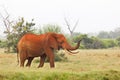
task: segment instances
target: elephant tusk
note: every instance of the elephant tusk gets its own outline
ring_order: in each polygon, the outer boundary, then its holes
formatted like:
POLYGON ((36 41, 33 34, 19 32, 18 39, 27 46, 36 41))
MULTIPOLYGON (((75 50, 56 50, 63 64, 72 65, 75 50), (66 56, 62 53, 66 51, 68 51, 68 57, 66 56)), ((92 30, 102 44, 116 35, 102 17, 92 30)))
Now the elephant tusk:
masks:
POLYGON ((68 50, 70 53, 75 54, 79 53, 79 51, 75 52, 69 51, 71 50, 68 50))
POLYGON ((65 49, 64 49, 66 53, 69 53, 67 54, 71 55, 73 54, 69 52, 65 49))
POLYGON ((64 49, 66 53, 68 53, 70 55, 78 53, 80 51, 74 52, 72 52, 69 50, 64 49))

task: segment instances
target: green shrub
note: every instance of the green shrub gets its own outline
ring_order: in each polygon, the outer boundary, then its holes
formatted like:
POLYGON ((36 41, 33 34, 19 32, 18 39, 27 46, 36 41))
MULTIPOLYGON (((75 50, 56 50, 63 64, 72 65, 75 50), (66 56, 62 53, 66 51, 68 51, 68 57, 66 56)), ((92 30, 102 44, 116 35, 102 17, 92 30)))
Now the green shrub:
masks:
POLYGON ((0 48, 2 48, 6 47, 6 42, 1 40, 0 43, 0 48))
MULTIPOLYGON (((54 60, 59 62, 60 61, 64 61, 62 62, 69 60, 67 58, 63 52, 64 51, 55 51, 54 56, 55 54, 55 59, 54 60)), ((49 62, 49 59, 47 57, 46 62, 49 62)))
POLYGON ((117 45, 115 40, 111 39, 102 39, 102 41, 104 44, 106 48, 116 47, 115 46, 117 45))
POLYGON ((64 51, 57 51, 59 52, 55 53, 55 61, 67 61, 68 60, 64 53, 62 52, 64 51))
MULTIPOLYGON (((56 51, 54 55, 55 55, 55 57, 54 61, 58 61, 57 62, 61 61, 65 62, 69 60, 68 59, 65 55, 63 51, 62 50, 60 51, 56 51)), ((37 59, 33 61, 36 63, 39 63, 40 61, 41 60, 37 59)), ((50 59, 46 58, 46 62, 49 62, 49 60, 50 59)))

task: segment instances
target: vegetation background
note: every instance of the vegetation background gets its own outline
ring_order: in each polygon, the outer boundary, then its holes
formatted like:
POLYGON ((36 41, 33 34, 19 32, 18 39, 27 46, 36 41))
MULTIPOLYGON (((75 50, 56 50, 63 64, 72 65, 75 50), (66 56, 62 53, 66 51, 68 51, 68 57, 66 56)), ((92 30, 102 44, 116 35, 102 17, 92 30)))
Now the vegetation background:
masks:
POLYGON ((33 26, 35 26, 34 19, 33 19, 29 22, 27 21, 22 17, 15 21, 11 21, 9 18, 9 15, 5 17, 3 17, 3 22, 6 29, 4 33, 6 37, 4 39, 0 37, 0 80, 119 80, 120 78, 120 48, 119 50, 120 44, 120 28, 118 28, 113 31, 108 32, 102 31, 98 34, 94 36, 89 34, 85 34, 74 32, 75 27, 76 27, 78 22, 76 22, 76 26, 72 29, 71 28, 68 24, 67 20, 66 23, 70 32, 70 34, 68 34, 64 33, 59 25, 51 24, 47 24, 43 26, 43 28, 38 29, 33 26), (54 69, 50 69, 49 66, 49 62, 48 64, 47 60, 44 67, 39 69, 35 67, 38 65, 39 60, 37 57, 33 62, 31 68, 20 68, 17 64, 16 51, 16 47, 17 43, 22 36, 27 33, 42 34, 46 33, 47 32, 53 32, 60 33, 64 34, 70 44, 73 45, 80 39, 82 39, 81 45, 78 49, 79 53, 75 55, 69 55, 63 51, 56 51, 55 53, 56 57, 55 58, 56 64, 56 68, 54 69))

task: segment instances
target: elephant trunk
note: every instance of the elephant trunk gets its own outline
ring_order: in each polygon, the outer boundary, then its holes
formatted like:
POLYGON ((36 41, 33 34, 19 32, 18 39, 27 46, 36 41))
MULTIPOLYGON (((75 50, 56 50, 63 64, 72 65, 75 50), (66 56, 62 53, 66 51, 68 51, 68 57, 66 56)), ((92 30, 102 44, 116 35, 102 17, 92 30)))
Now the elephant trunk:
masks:
POLYGON ((72 50, 70 51, 78 49, 80 45, 81 40, 80 39, 75 47, 73 47, 68 44, 65 48, 65 49, 69 51, 72 50))

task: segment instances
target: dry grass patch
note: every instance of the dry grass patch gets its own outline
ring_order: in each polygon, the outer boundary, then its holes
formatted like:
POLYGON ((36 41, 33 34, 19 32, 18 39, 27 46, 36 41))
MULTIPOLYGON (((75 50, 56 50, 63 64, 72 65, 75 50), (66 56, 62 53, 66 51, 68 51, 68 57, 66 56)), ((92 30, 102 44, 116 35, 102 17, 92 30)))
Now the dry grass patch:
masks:
POLYGON ((42 79, 47 80, 49 77, 51 80, 54 79, 53 77, 57 78, 54 80, 58 80, 62 79, 65 80, 62 78, 70 79, 69 76, 72 76, 72 80, 76 79, 80 80, 78 79, 85 78, 82 80, 97 80, 95 79, 100 78, 100 80, 108 80, 112 77, 113 79, 117 74, 117 80, 119 79, 118 75, 120 74, 120 50, 118 49, 104 49, 94 50, 90 49, 92 50, 79 50, 79 53, 74 55, 70 55, 66 53, 64 54, 67 56, 68 60, 67 62, 55 62, 56 67, 54 68, 56 69, 50 69, 49 64, 50 63, 45 63, 44 67, 38 69, 37 67, 39 63, 32 62, 32 66, 29 68, 21 68, 18 66, 17 65, 17 59, 16 54, 6 54, 0 53, 0 69, 1 75, 0 73, 0 78, 1 80, 4 76, 7 77, 8 75, 8 79, 11 75, 14 75, 16 79, 13 79, 14 77, 11 78, 11 80, 15 80, 17 79, 16 76, 18 77, 19 75, 23 76, 18 78, 22 79, 27 80, 33 79, 31 80, 37 80, 41 77, 45 77, 42 79), (112 74, 115 73, 115 74, 113 77, 112 74), (36 77, 35 79, 34 76, 31 75, 35 75, 36 77), (44 75, 43 74, 43 73, 47 75, 46 76, 44 75), (13 74, 8 74, 8 73, 12 73, 13 74), (30 74, 31 76, 27 75, 30 74), (17 74, 14 74, 15 73, 17 74), (59 76, 60 75, 62 76, 59 76), (24 78, 25 77, 27 78, 24 78))

